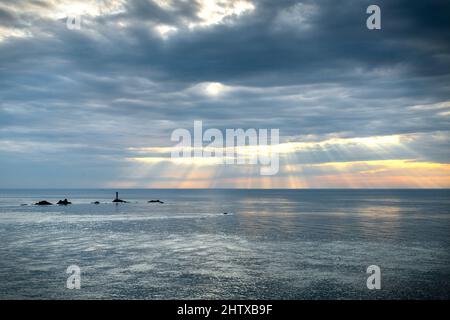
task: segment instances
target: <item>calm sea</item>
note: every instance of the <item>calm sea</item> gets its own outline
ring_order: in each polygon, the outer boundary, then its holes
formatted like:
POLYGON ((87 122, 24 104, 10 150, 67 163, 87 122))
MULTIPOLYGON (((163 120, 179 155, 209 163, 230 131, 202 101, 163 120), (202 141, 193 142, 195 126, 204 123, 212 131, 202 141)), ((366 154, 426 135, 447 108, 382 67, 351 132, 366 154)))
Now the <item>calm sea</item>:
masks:
POLYGON ((396 299, 450 298, 450 190, 0 190, 0 298, 87 299, 111 298, 116 299, 396 299), (66 268, 76 264, 81 270, 81 289, 66 289, 66 268), (381 268, 381 290, 368 290, 366 268, 375 264, 381 268), (35 206, 30 204, 44 199, 54 203, 67 197, 74 204, 67 206, 35 206), (111 204, 115 191, 129 204, 111 204), (146 202, 153 199, 160 199, 164 204, 146 202))

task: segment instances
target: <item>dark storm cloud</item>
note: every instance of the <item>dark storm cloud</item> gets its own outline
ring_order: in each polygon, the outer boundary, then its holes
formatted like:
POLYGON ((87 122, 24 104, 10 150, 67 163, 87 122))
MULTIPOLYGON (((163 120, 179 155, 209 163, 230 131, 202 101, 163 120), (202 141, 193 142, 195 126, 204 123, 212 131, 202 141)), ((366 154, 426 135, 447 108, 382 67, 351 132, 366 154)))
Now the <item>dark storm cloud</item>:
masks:
POLYGON ((148 21, 166 24, 175 25, 182 23, 182 19, 198 20, 197 13, 199 6, 195 1, 175 1, 176 5, 172 6, 171 10, 169 11, 162 8, 156 3, 149 0, 128 1, 125 6, 126 10, 126 13, 120 16, 127 19, 131 18, 135 21, 148 21))
MULTIPOLYGON (((82 16, 82 30, 68 30, 64 19, 56 19, 50 14, 56 7, 51 1, 20 2, 4 1, 0 7, 0 139, 13 142, 26 148, 30 143, 48 148, 54 143, 57 155, 37 157, 43 149, 32 149, 36 158, 57 162, 63 159, 74 166, 74 173, 84 165, 80 159, 88 159, 95 168, 101 161, 113 161, 130 155, 127 146, 171 146, 170 133, 177 127, 191 128, 195 119, 203 120, 206 127, 280 128, 283 139, 302 139, 311 135, 320 140, 331 136, 350 137, 420 133, 449 132, 448 108, 411 108, 416 105, 430 105, 450 100, 450 51, 448 14, 450 7, 449 1, 254 1, 254 10, 225 17, 220 23, 200 26, 203 21, 198 14, 202 4, 194 1, 175 1, 172 8, 164 8, 151 1, 126 1, 121 10, 97 16, 82 16), (369 31, 366 27, 366 7, 374 2, 382 9, 382 31, 369 31), (220 82, 228 89, 216 96, 206 95, 200 84, 205 82, 220 82), (178 29, 163 36, 154 29, 161 24, 178 29), (13 31, 24 32, 26 36, 1 36, 13 31)), ((448 141, 436 143, 416 143, 415 147, 437 161, 444 161, 446 153, 441 149, 448 141)), ((0 151, 11 161, 22 159, 23 155, 3 147, 0 151)))
POLYGON ((380 68, 392 68, 403 67, 404 72, 410 75, 438 75, 447 74, 448 60, 441 61, 437 55, 448 53, 448 41, 444 36, 450 32, 445 14, 450 7, 443 2, 432 2, 421 5, 398 1, 393 5, 392 1, 380 2, 383 12, 383 32, 369 32, 365 27, 367 1, 353 1, 339 2, 335 1, 309 2, 318 9, 302 20, 286 15, 283 22, 283 13, 290 13, 299 3, 295 1, 283 2, 276 1, 265 7, 266 3, 257 3, 255 10, 234 24, 225 24, 195 32, 184 29, 171 39, 165 43, 149 38, 146 32, 137 32, 132 36, 139 40, 141 52, 147 54, 138 62, 160 69, 169 77, 187 81, 228 81, 234 83, 257 83, 261 85, 268 85, 305 82, 351 81, 354 70, 360 68, 364 71, 376 70, 380 68))

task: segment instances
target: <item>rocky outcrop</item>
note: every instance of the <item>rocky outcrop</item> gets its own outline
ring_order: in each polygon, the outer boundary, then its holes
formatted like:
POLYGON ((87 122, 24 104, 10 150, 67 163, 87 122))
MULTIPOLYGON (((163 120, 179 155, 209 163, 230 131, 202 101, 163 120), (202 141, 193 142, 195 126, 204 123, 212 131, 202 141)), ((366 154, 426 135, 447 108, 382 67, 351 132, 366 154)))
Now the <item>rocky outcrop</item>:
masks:
POLYGON ((35 205, 51 205, 53 204, 45 200, 42 201, 38 201, 40 202, 35 203, 35 205))
POLYGON ((66 199, 62 200, 60 200, 56 203, 59 205, 65 205, 72 204, 71 202, 66 199))
POLYGON ((127 203, 127 201, 119 199, 115 199, 111 202, 118 203, 127 203))
POLYGON ((158 200, 160 199, 156 200, 149 200, 148 203, 159 203, 163 204, 165 202, 158 200))

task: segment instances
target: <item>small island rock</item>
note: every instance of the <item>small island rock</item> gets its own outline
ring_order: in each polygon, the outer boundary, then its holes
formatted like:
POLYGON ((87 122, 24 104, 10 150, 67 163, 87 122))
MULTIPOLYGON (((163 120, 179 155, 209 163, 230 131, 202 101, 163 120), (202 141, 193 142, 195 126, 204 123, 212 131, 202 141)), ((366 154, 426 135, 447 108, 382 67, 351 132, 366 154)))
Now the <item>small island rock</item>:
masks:
POLYGON ((156 200, 149 200, 148 203, 159 203, 163 204, 165 202, 158 200, 160 199, 156 200))
POLYGON ((35 205, 51 205, 53 204, 45 200, 42 201, 38 201, 40 202, 35 203, 35 205))
POLYGON ((59 205, 65 205, 72 204, 71 202, 66 199, 62 200, 60 200, 56 203, 59 205))

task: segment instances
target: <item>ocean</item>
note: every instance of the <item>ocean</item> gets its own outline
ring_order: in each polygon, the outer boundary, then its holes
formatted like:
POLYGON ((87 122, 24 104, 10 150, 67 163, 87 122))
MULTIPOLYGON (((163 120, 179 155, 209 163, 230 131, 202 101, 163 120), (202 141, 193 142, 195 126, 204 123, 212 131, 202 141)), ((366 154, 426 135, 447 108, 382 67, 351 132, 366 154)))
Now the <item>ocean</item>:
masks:
POLYGON ((0 190, 0 299, 450 299, 450 190, 179 190, 0 190), (381 289, 368 290, 366 269, 373 264, 380 268, 381 289), (80 268, 80 289, 67 289, 68 269, 72 264, 80 268), (34 206, 35 201, 46 200, 55 203, 64 197, 73 203, 67 206, 34 206), (112 204, 116 192, 129 203, 112 204), (147 203, 153 199, 159 199, 165 203, 147 203))

